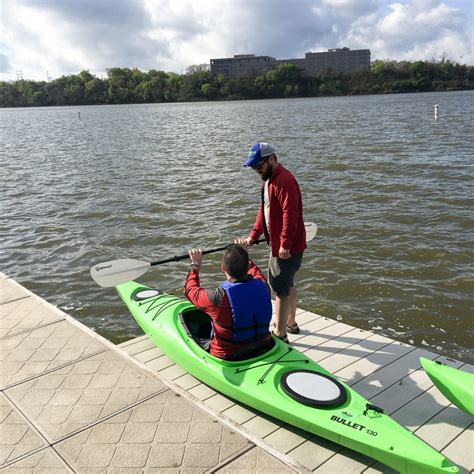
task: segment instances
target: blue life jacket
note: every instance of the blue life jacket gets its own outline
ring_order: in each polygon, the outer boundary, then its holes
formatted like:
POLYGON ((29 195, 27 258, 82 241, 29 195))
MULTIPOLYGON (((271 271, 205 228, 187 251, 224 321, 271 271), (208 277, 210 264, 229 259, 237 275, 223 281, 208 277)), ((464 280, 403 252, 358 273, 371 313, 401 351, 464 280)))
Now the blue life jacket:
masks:
MULTIPOLYGON (((267 287, 262 281, 252 278, 243 282, 232 282, 226 281, 221 286, 225 291, 228 296, 230 304, 232 316, 232 328, 223 328, 229 331, 232 338, 229 342, 240 344, 245 344, 255 342, 263 338, 269 334, 269 326, 272 316, 272 308, 271 299, 267 287)), ((216 335, 222 339, 227 339, 216 333, 216 335)))

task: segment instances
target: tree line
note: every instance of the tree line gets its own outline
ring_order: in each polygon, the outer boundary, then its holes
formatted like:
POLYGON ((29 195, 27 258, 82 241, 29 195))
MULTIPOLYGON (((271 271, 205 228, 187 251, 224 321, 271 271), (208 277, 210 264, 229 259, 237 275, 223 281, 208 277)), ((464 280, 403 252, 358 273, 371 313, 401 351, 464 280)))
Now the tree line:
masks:
POLYGON ((135 68, 107 68, 107 78, 98 78, 84 70, 76 75, 63 76, 50 82, 26 80, 0 82, 0 107, 16 107, 115 104, 178 102, 213 100, 228 100, 352 95, 456 90, 474 90, 474 67, 459 64, 443 58, 439 61, 374 61, 370 70, 347 73, 324 72, 315 77, 305 77, 294 65, 282 64, 256 78, 227 79, 221 75, 212 75, 207 64, 190 66, 184 74, 152 70, 145 72, 135 68))

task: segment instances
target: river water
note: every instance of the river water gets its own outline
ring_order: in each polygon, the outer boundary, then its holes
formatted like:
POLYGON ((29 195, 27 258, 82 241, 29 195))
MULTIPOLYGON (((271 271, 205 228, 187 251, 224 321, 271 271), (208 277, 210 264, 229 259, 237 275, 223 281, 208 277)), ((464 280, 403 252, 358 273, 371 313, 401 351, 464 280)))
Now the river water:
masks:
MULTIPOLYGON (((97 263, 125 257, 150 261, 185 253, 191 247, 211 248, 225 244, 251 230, 259 200, 259 179, 255 172, 241 167, 248 149, 256 140, 270 141, 276 148, 279 159, 296 175, 303 193, 305 220, 318 223, 319 233, 307 250, 298 279, 299 307, 366 329, 472 363, 473 217, 473 92, 201 103, 12 109, 0 109, 0 270, 116 343, 141 333, 113 289, 100 288, 90 279, 89 268, 97 263), (440 107, 438 121, 432 116, 435 103, 440 107)), ((188 267, 186 263, 172 263, 150 269, 139 281, 179 295, 188 267)), ((219 254, 206 257, 201 283, 211 287, 220 283, 219 254)), ((266 267, 267 251, 260 245, 251 255, 262 267, 266 267)))

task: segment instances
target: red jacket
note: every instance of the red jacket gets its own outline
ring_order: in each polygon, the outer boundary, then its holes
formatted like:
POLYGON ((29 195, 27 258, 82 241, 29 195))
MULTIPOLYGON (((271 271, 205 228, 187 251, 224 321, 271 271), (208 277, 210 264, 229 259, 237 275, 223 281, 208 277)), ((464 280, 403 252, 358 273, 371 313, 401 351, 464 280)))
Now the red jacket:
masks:
MULTIPOLYGON (((306 235, 303 217, 303 210, 301 194, 299 186, 294 176, 283 165, 279 164, 275 169, 273 174, 269 180, 268 186, 270 205, 270 216, 269 229, 272 253, 274 257, 278 256, 280 247, 289 249, 291 255, 303 252, 306 248, 306 235)), ((254 226, 250 234, 251 240, 257 240, 263 233, 262 217, 263 207, 263 203, 261 202, 254 226)))
MULTIPOLYGON (((209 290, 201 287, 199 280, 199 272, 193 268, 188 274, 185 285, 185 297, 198 308, 208 314, 217 325, 230 328, 232 320, 232 314, 228 296, 224 289, 220 288, 209 290)), ((238 349, 242 349, 242 345, 236 345, 229 341, 220 340, 216 337, 214 332, 210 345, 210 353, 216 357, 224 359, 229 359, 238 349)), ((265 277, 259 268, 250 260, 250 267, 248 273, 251 277, 261 280, 266 283, 265 277)), ((261 342, 268 341, 271 337, 269 333, 268 337, 264 338, 261 342)))

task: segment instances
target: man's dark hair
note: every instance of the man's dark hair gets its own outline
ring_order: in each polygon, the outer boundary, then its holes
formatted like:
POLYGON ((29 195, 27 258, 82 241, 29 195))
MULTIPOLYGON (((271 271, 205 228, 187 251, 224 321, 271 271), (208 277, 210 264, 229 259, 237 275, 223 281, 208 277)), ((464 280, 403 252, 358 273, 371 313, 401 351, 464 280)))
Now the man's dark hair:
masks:
POLYGON ((247 251, 241 246, 237 244, 231 244, 226 247, 222 262, 225 270, 231 277, 237 280, 243 279, 246 275, 248 270, 249 259, 247 251))

